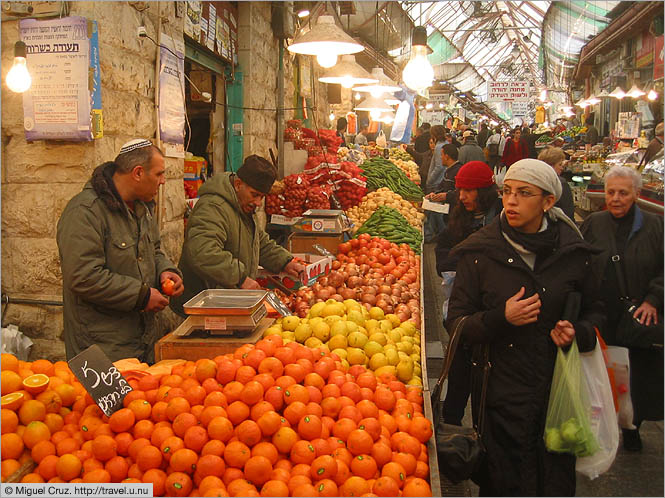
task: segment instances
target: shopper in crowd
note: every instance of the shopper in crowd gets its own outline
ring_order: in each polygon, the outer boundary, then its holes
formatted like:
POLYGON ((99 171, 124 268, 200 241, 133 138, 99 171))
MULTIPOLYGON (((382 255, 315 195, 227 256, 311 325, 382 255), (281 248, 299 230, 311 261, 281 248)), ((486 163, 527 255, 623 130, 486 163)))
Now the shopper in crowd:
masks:
MULTIPOLYGON (((594 250, 581 236, 573 222, 554 206, 561 194, 561 182, 552 167, 536 159, 526 159, 513 163, 504 180, 502 200, 504 211, 490 224, 471 235, 451 251, 450 257, 458 258, 457 274, 449 305, 447 329, 452 331, 460 318, 467 317, 460 331, 463 344, 489 344, 489 377, 483 423, 482 437, 487 453, 477 476, 481 496, 574 496, 576 483, 574 455, 547 452, 543 437, 557 347, 567 347, 575 338, 581 352, 592 351, 596 343, 594 327, 603 327, 602 303, 598 299, 589 263, 594 250), (563 317, 569 293, 574 290, 581 294, 580 316, 563 317)), ((472 403, 476 420, 480 391, 479 372, 475 372, 472 391, 472 403)))
POLYGON ((515 127, 510 138, 506 141, 502 158, 503 164, 509 169, 515 162, 529 157, 528 145, 522 139, 522 129, 519 127, 515 127))
POLYGON ((354 141, 355 145, 366 146, 368 145, 368 140, 367 136, 369 135, 369 122, 366 118, 359 121, 359 131, 356 136, 354 141))
MULTIPOLYGON (((430 193, 426 194, 426 198, 433 202, 439 202, 454 205, 455 201, 455 177, 462 165, 458 160, 458 149, 452 144, 443 144, 441 148, 440 158, 444 171, 440 182, 430 193)), ((442 213, 427 211, 424 229, 424 234, 425 242, 431 242, 435 241, 437 236, 445 229, 447 215, 442 213)))
POLYGON ((486 160, 483 150, 478 144, 472 130, 466 130, 463 134, 463 144, 459 151, 459 161, 463 164, 472 161, 478 161, 485 162, 486 160))
POLYGON ((346 137, 345 135, 348 123, 345 117, 341 117, 337 119, 336 130, 336 136, 340 138, 342 141, 341 147, 346 146, 346 137))
POLYGON ((416 131, 416 137, 414 143, 415 152, 424 153, 429 149, 430 132, 430 128, 431 128, 429 123, 422 123, 420 127, 416 131))
POLYGON ((419 168, 419 175, 422 182, 426 181, 436 144, 435 138, 430 136, 429 141, 429 146, 427 151, 421 153, 416 151, 413 146, 408 146, 406 150, 413 158, 419 168))
POLYGON ((651 160, 655 158, 658 153, 663 150, 664 128, 663 122, 660 122, 655 129, 655 137, 651 141, 648 146, 646 151, 639 165, 644 165, 648 164, 651 160))
POLYGON ((548 147, 539 154, 538 159, 545 162, 554 168, 560 180, 562 188, 562 193, 560 198, 555 205, 563 210, 563 211, 569 218, 574 220, 574 203, 572 191, 566 179, 561 176, 564 169, 564 165, 566 161, 566 156, 562 149, 557 147, 548 147))
POLYGON ((590 113, 587 117, 585 123, 586 128, 587 126, 586 134, 586 138, 585 143, 591 146, 596 145, 599 141, 599 133, 598 129, 594 126, 595 118, 595 113, 590 113))
POLYGON ((433 125, 430 130, 431 137, 435 140, 436 145, 433 153, 426 181, 425 182, 425 194, 435 191, 443 178, 443 176, 445 169, 442 163, 442 159, 441 152, 442 148, 445 143, 445 128, 441 125, 433 125))
POLYGON ((204 184, 199 191, 199 198, 187 222, 185 238, 179 265, 183 275, 186 291, 180 298, 171 301, 171 309, 184 317, 182 305, 200 291, 211 288, 222 288, 261 289, 255 279, 260 265, 272 272, 284 271, 297 277, 304 268, 288 251, 271 240, 259 223, 255 213, 270 190, 276 177, 276 171, 273 165, 263 157, 252 155, 247 157, 237 173, 229 172, 218 174, 204 184))
POLYGON ((540 137, 549 132, 542 132, 538 133, 536 132, 537 128, 534 122, 531 128, 524 126, 522 136, 522 141, 526 143, 528 148, 528 157, 533 159, 537 158, 538 152, 537 154, 536 143, 540 137))
POLYGON ((490 131, 487 123, 483 122, 480 127, 480 129, 477 136, 477 141, 478 145, 482 148, 485 148, 486 144, 487 141, 490 135, 490 131))
POLYGON ((175 264, 168 259, 161 249, 159 231, 154 215, 154 200, 159 188, 165 181, 164 159, 161 151, 148 140, 136 139, 125 144, 113 161, 106 162, 97 167, 81 192, 69 201, 59 220, 57 227, 57 241, 63 278, 64 336, 67 359, 71 358, 96 343, 112 361, 135 356, 142 361, 153 362, 154 343, 160 338, 155 325, 155 313, 165 308, 169 302, 159 289, 168 278, 173 282, 173 296, 183 294, 183 282, 175 264))
MULTIPOLYGON (((601 331, 607 344, 615 344, 616 332, 623 308, 613 256, 618 254, 623 273, 627 293, 637 307, 633 316, 646 326, 657 322, 657 314, 663 312, 663 229, 662 218, 641 210, 636 203, 641 186, 641 177, 632 167, 613 166, 605 176, 605 196, 607 211, 592 213, 584 222, 581 229, 587 241, 602 249, 602 253, 594 258, 593 267, 597 278, 601 279, 601 297, 605 304, 608 325, 601 331)), ((623 443, 626 450, 637 451, 643 449, 638 429, 643 420, 663 420, 663 350, 631 349, 629 351, 630 361, 630 387, 634 413, 633 423, 635 428, 623 428, 623 443)))
MULTIPOLYGON (((456 192, 458 199, 449 217, 447 226, 437 238, 436 253, 437 274, 442 275, 444 300, 443 307, 444 322, 447 316, 448 301, 454 280, 457 262, 456 258, 450 257, 450 250, 470 235, 490 222, 500 213, 502 208, 492 170, 483 162, 475 161, 463 165, 455 177, 456 192)), ((447 393, 443 406, 443 415, 446 423, 457 425, 461 425, 471 388, 471 348, 467 345, 463 345, 457 351, 449 372, 447 393)))
POLYGON ((500 127, 497 127, 487 140, 486 145, 488 164, 496 173, 496 168, 500 163, 504 150, 506 141, 502 134, 500 127))

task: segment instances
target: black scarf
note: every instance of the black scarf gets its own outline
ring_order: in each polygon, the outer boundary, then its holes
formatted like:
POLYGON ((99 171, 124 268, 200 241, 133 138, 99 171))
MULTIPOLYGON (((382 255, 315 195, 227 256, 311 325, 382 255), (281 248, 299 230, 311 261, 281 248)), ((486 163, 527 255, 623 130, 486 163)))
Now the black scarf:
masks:
POLYGON ((536 254, 537 261, 552 254, 559 245, 559 232, 558 228, 553 220, 549 219, 547 227, 543 232, 529 233, 521 232, 510 226, 505 217, 505 213, 502 213, 500 219, 501 231, 516 243, 522 246, 527 250, 536 254))
POLYGON ((615 238, 617 251, 622 257, 633 225, 635 213, 635 204, 634 202, 627 214, 620 218, 616 218, 610 212, 611 219, 617 226, 615 238))

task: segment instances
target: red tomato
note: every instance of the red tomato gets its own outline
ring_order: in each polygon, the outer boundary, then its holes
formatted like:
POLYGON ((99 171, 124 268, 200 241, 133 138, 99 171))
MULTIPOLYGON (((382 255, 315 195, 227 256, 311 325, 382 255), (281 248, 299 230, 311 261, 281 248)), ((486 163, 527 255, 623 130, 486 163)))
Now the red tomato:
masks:
POLYGON ((346 242, 344 243, 339 244, 338 248, 338 252, 343 254, 347 254, 351 251, 352 247, 350 243, 346 242))
POLYGON ((162 288, 162 292, 166 295, 170 296, 173 295, 175 282, 172 279, 168 278, 163 281, 161 286, 162 288))

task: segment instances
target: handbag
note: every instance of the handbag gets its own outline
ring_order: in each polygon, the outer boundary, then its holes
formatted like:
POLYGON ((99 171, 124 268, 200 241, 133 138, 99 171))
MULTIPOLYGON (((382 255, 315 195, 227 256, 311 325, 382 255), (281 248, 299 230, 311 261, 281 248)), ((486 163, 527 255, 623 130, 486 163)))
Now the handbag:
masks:
POLYGON ((433 420, 437 426, 435 431, 437 452, 440 472, 450 481, 455 484, 468 479, 478 472, 486 453, 481 437, 486 395, 487 383, 490 365, 488 360, 489 350, 489 345, 483 345, 483 376, 480 401, 477 418, 478 422, 474 427, 464 427, 443 423, 440 398, 443 384, 447 377, 458 345, 462 327, 467 317, 460 318, 456 323, 451 336, 445 363, 441 374, 431 395, 433 402, 433 420))
POLYGON ((611 237, 611 249, 614 254, 611 258, 616 274, 621 304, 623 308, 616 331, 616 345, 628 348, 645 349, 663 349, 663 314, 658 312, 657 317, 658 323, 647 326, 639 322, 633 315, 637 307, 632 301, 628 295, 626 282, 621 257, 618 253, 615 242, 613 237, 611 237))

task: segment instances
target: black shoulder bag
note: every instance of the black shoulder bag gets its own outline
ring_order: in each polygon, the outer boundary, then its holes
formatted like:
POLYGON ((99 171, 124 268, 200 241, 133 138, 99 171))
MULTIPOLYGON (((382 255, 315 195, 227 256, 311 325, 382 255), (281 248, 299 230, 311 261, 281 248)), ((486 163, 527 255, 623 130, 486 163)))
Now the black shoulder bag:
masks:
POLYGON ((617 250, 614 237, 611 235, 611 252, 615 254, 611 258, 616 274, 621 304, 623 308, 616 331, 616 345, 628 348, 643 349, 663 349, 664 336, 663 321, 663 314, 658 312, 657 317, 658 323, 647 326, 640 323, 633 315, 639 305, 634 304, 628 295, 625 275, 623 268, 622 259, 617 250))
POLYGON ((433 419, 436 429, 436 440, 439 469, 451 482, 455 484, 470 478, 478 471, 486 453, 481 437, 484 414, 487 385, 490 365, 489 360, 489 345, 483 345, 483 361, 481 397, 478 412, 478 423, 473 427, 464 427, 443 423, 440 398, 443 384, 448 375, 460 338, 462 328, 467 316, 458 319, 451 336, 444 366, 441 374, 431 395, 433 406, 433 419))

